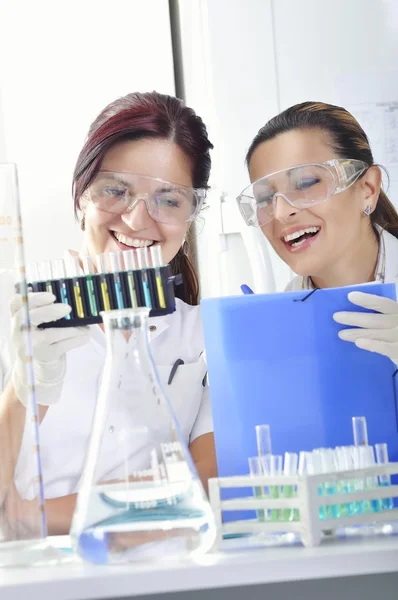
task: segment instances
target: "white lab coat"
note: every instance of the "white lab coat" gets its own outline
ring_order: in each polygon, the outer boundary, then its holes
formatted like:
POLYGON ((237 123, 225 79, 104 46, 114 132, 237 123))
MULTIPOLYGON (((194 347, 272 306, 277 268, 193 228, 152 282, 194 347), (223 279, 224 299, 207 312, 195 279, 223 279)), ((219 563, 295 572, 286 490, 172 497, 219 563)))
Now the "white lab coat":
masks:
MULTIPOLYGON (((106 354, 105 335, 98 325, 90 326, 90 338, 88 344, 67 353, 67 370, 60 401, 48 409, 40 428, 41 457, 46 498, 53 498, 75 493, 79 489, 93 416, 106 354)), ((191 306, 177 299, 175 313, 166 316, 149 319, 150 331, 150 347, 161 381, 173 407, 185 439, 188 444, 201 435, 212 432, 213 428, 208 388, 203 385, 207 369, 203 354, 204 344, 199 306, 191 306), (185 363, 179 366, 170 386, 168 381, 172 367, 177 359, 182 359, 185 363)), ((35 460, 27 423, 15 475, 15 483, 22 498, 30 498, 33 488, 33 478, 36 474, 35 460)), ((113 449, 118 430, 124 422, 126 413, 131 407, 116 411, 111 405, 105 430, 104 448, 101 454, 103 462, 97 472, 99 480, 115 470, 113 449)), ((166 428, 160 423, 156 423, 163 432, 166 428)))
MULTIPOLYGON (((382 230, 381 234, 383 238, 385 250, 385 283, 398 283, 398 239, 391 234, 382 230)), ((286 291, 298 291, 303 289, 303 276, 296 276, 290 281, 285 290, 286 291)))

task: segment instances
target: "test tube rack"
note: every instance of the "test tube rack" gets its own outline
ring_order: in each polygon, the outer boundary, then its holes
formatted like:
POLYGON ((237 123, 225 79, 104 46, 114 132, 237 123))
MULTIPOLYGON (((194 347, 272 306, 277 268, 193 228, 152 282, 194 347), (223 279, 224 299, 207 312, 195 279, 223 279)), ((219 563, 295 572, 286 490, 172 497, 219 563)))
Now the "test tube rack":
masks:
POLYGON ((321 519, 319 513, 321 507, 388 500, 397 506, 398 498, 398 485, 380 486, 359 491, 319 495, 320 487, 333 483, 337 485, 341 483, 398 475, 398 463, 387 463, 374 466, 365 469, 300 476, 235 476, 209 479, 209 495, 217 527, 217 536, 216 547, 221 548, 224 535, 267 534, 295 533, 300 535, 302 544, 306 547, 319 546, 327 531, 327 537, 334 536, 337 530, 354 527, 388 524, 398 520, 398 508, 326 519, 321 519), (263 511, 265 515, 271 511, 285 511, 298 511, 299 519, 290 521, 273 521, 254 518, 223 522, 223 514, 229 511, 263 511), (294 497, 285 497, 273 498, 264 494, 260 498, 254 491, 260 489, 265 490, 276 487, 282 490, 283 486, 293 487, 296 491, 294 497), (242 490, 253 489, 253 496, 242 497, 237 491, 237 497, 222 499, 223 490, 242 490))
POLYGON ((174 286, 181 284, 182 280, 181 275, 171 275, 169 264, 156 268, 136 269, 132 271, 124 271, 93 274, 31 282, 27 284, 29 292, 52 292, 56 298, 56 302, 70 304, 72 311, 68 316, 53 322, 39 325, 42 329, 53 327, 74 327, 102 323, 100 312, 116 309, 146 307, 150 308, 149 316, 154 317, 166 315, 175 311, 175 297, 174 286), (161 284, 162 294, 158 293, 161 284), (133 282, 133 293, 131 282, 133 282))

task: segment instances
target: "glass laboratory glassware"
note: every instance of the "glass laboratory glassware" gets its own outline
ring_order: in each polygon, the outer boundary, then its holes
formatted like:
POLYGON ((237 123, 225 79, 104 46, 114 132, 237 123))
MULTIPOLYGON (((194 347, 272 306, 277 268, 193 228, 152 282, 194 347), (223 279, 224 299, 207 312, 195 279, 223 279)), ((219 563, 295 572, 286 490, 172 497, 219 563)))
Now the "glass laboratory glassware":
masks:
MULTIPOLYGON (((298 454, 294 453, 286 452, 284 456, 284 460, 283 473, 286 476, 296 476, 298 469, 298 454)), ((282 512, 282 521, 294 521, 299 520, 299 515, 297 509, 284 509, 282 512)), ((297 496, 297 490, 296 486, 292 485, 284 485, 282 491, 282 497, 287 498, 293 498, 297 496)))
POLYGON ((84 471, 71 530, 74 547, 81 557, 91 562, 117 564, 128 562, 160 560, 167 558, 183 558, 205 552, 213 545, 216 531, 213 514, 169 401, 160 386, 156 369, 151 356, 148 339, 148 308, 130 308, 100 313, 104 323, 108 349, 102 382, 96 408, 84 471), (111 406, 113 415, 111 426, 109 420, 111 406))
MULTIPOLYGON (((388 447, 386 443, 381 443, 375 445, 376 458, 377 464, 388 464, 389 462, 388 447)), ((382 500, 382 504, 383 510, 392 510, 394 507, 394 502, 393 498, 386 498, 382 500)), ((379 485, 385 487, 391 485, 391 480, 390 476, 386 475, 379 475, 379 485)))
MULTIPOLYGON (((261 458, 257 456, 248 458, 250 476, 254 478, 264 476, 263 468, 261 458)), ((254 498, 265 498, 264 486, 256 486, 252 488, 254 498)), ((256 516, 259 521, 265 521, 265 511, 260 509, 261 510, 256 510, 256 516)))
MULTIPOLYGON (((10 376, 15 358, 15 350, 12 345, 12 325, 10 309, 11 300, 18 290, 20 305, 18 316, 18 323, 23 342, 23 352, 20 376, 24 378, 28 392, 25 410, 9 411, 8 419, 0 421, 0 567, 57 564, 60 554, 48 543, 44 504, 44 498, 39 441, 39 427, 35 391, 31 336, 25 268, 24 245, 19 195, 17 169, 14 164, 0 164, 0 300, 1 322, 7 325, 0 330, 0 372, 1 384, 0 391, 10 385, 10 376)), ((3 418, 6 414, 7 395, 5 390, 3 401, 3 418)))

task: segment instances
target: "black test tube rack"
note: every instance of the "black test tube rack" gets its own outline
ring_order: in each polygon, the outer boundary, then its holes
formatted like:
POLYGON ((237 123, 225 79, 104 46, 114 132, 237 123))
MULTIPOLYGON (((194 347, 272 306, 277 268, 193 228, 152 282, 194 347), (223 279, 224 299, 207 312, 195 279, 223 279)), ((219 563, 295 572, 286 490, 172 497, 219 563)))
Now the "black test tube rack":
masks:
POLYGON ((133 277, 136 306, 150 308, 149 317, 162 316, 174 312, 176 307, 174 287, 182 283, 182 275, 172 275, 170 271, 170 265, 160 267, 140 269, 129 271, 120 271, 116 273, 107 273, 84 275, 44 281, 27 282, 28 291, 35 292, 49 291, 55 295, 57 302, 66 302, 72 309, 69 318, 63 318, 52 322, 39 325, 42 329, 53 327, 74 327, 102 323, 102 318, 99 313, 108 310, 116 310, 122 308, 133 308, 134 304, 129 283, 133 277), (159 276, 164 296, 160 298, 158 284, 156 280, 159 276), (143 289, 147 280, 147 295, 143 289), (146 303, 149 294, 150 306, 146 303), (122 307, 119 303, 122 298, 122 307), (103 295, 106 289, 107 295, 103 295), (93 305, 95 309, 93 315, 93 305))

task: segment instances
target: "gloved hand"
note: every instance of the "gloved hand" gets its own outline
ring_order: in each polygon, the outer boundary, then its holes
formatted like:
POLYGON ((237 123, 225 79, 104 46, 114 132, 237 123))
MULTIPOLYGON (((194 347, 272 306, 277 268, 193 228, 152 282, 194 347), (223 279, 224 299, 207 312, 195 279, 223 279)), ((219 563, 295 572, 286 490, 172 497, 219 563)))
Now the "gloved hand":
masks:
POLYGON ((346 325, 350 325, 360 329, 349 329, 341 330, 338 335, 343 340, 354 342, 357 347, 362 349, 381 354, 388 357, 398 366, 398 303, 391 299, 372 294, 355 291, 348 294, 348 299, 355 305, 370 309, 377 311, 377 313, 343 312, 338 312, 333 315, 334 320, 339 323, 346 325))
MULTIPOLYGON (((41 323, 54 321, 64 317, 72 311, 69 305, 58 303, 54 304, 56 297, 47 291, 28 294, 30 320, 31 324, 31 339, 35 380, 36 396, 38 404, 49 406, 59 401, 66 369, 66 352, 83 345, 88 342, 88 327, 77 327, 37 329, 41 323)), ((25 354, 25 341, 20 329, 24 322, 24 311, 22 307, 22 299, 20 295, 15 295, 11 303, 12 325, 12 339, 16 354, 16 358, 12 373, 12 379, 16 394, 22 404, 26 407, 28 400, 28 383, 24 360, 25 354)))

